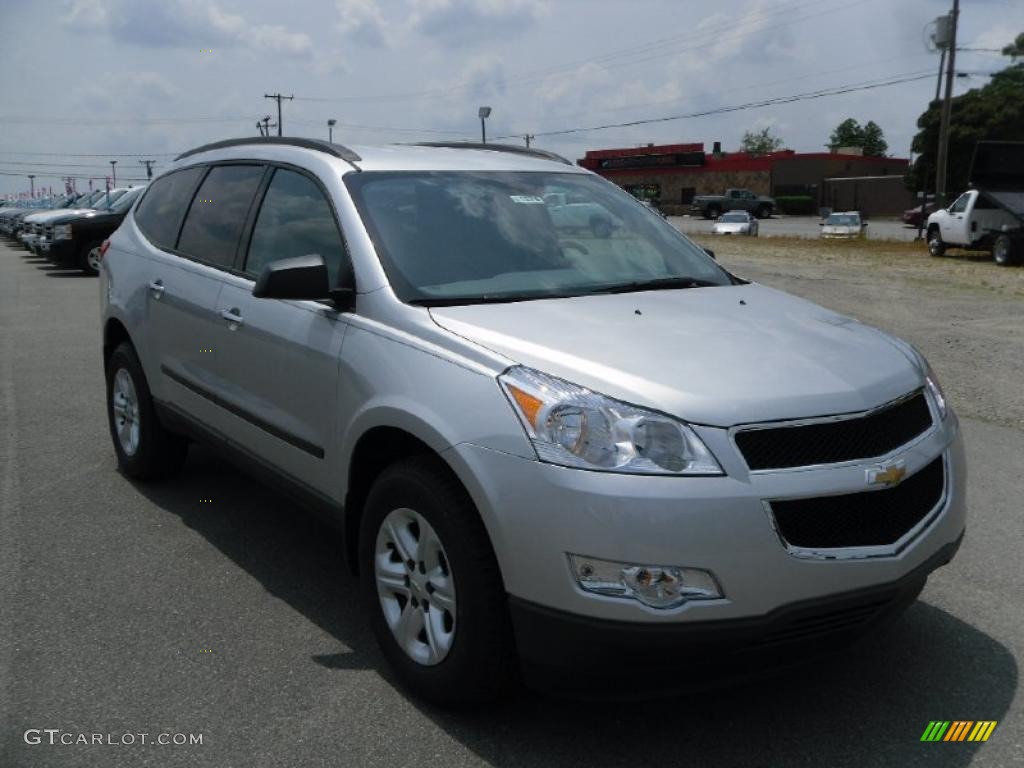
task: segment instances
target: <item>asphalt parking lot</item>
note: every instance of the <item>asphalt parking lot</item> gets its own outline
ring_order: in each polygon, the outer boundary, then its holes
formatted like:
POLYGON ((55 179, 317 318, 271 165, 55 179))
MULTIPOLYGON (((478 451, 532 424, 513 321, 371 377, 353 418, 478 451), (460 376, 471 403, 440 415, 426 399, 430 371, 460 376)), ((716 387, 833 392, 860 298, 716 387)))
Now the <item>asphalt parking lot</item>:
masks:
MULTIPOLYGON (((759 221, 759 237, 784 236, 816 239, 820 237, 819 218, 815 216, 784 216, 780 215, 759 221)), ((905 225, 901 220, 893 218, 871 218, 865 235, 869 239, 911 241, 917 237, 917 228, 905 225)), ((673 216, 668 219, 682 231, 688 234, 711 234, 713 221, 697 216, 673 216)))
MULTIPOLYGON (((499 709, 459 714, 440 711, 407 699, 388 672, 359 610, 335 534, 205 450, 193 450, 180 478, 166 485, 134 485, 117 473, 104 418, 96 279, 56 269, 23 250, 0 246, 0 766, 475 766, 480 765, 997 766, 1024 765, 1024 735, 1018 662, 1024 652, 1024 577, 1019 566, 1024 537, 1019 515, 1024 432, 997 407, 962 418, 971 472, 969 532, 957 560, 934 574, 920 599, 899 622, 843 655, 770 681, 656 702, 582 703, 525 694, 499 709), (29 745, 23 738, 27 729, 57 729, 74 734, 202 733, 202 745, 29 745), (920 743, 929 720, 998 720, 988 743, 920 743)), ((842 288, 830 266, 804 270, 744 253, 733 243, 718 256, 744 274, 863 316, 896 332, 915 327, 905 315, 942 318, 942 295, 907 279, 898 297, 878 288, 895 274, 890 267, 854 268, 855 292, 842 288), (885 311, 898 302, 905 314, 885 311)), ((971 386, 994 386, 974 356, 942 352, 942 341, 973 344, 971 325, 951 323, 915 339, 955 384, 950 394, 961 413, 970 414, 971 386)), ((1024 328, 1024 300, 1000 294, 1000 318, 1012 332, 1024 328)), ((999 370, 1021 373, 1021 357, 1008 357, 999 370)), ((1018 390, 999 394, 1008 402, 1020 398, 1018 390)))

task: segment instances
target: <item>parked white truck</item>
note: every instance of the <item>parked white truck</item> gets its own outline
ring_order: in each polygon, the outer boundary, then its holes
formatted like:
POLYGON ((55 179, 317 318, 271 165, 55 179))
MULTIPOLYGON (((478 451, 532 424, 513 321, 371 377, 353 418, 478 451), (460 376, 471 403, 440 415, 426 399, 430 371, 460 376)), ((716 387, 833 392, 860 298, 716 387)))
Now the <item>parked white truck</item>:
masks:
POLYGON ((927 240, 930 254, 937 257, 942 256, 948 247, 991 251, 996 264, 1006 266, 1017 263, 1024 258, 1024 142, 977 142, 970 179, 972 187, 961 195, 947 208, 932 213, 927 219, 927 240))

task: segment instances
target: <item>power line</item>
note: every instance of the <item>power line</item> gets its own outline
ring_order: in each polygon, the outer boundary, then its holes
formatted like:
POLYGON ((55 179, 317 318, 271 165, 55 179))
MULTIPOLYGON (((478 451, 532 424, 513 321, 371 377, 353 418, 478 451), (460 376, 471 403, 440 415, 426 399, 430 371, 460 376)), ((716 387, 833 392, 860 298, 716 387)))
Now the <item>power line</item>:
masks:
MULTIPOLYGON (((866 84, 843 86, 787 96, 777 97, 685 114, 627 121, 594 126, 578 127, 546 131, 537 131, 534 135, 539 137, 561 135, 666 122, 691 118, 701 117, 781 104, 826 97, 890 86, 930 78, 932 74, 928 73, 866 84)), ((511 134, 497 137, 496 139, 506 139, 521 138, 520 134, 511 134)))

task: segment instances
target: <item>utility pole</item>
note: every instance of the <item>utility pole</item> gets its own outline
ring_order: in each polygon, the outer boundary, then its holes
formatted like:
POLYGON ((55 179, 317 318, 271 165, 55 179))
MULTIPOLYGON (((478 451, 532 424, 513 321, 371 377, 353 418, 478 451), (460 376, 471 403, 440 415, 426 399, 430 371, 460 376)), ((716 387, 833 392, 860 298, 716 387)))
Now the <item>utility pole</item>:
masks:
POLYGON ((261 133, 262 136, 270 136, 270 127, 276 127, 277 124, 273 124, 270 122, 271 118, 268 114, 262 120, 257 122, 257 127, 260 128, 260 122, 262 122, 261 133))
POLYGON ((536 136, 530 134, 526 134, 522 137, 524 138, 526 148, 530 148, 531 142, 536 136))
POLYGON ((116 188, 116 168, 117 160, 108 161, 110 162, 112 169, 112 183, 116 188))
POLYGON ((948 55, 944 97, 940 120, 939 142, 936 177, 936 207, 940 209, 945 207, 947 175, 947 167, 952 91, 955 68, 955 56, 959 9, 959 0, 953 0, 953 9, 951 13, 951 32, 948 50, 948 55))
POLYGON ((30 179, 30 196, 34 198, 34 182, 35 174, 28 174, 28 178, 30 179))
POLYGON ((265 94, 265 98, 273 99, 277 101, 278 119, 277 128, 278 130, 277 135, 282 137, 282 111, 281 104, 282 100, 294 100, 294 95, 284 96, 279 93, 275 94, 265 94))
POLYGON ((264 136, 265 135, 262 122, 262 121, 257 120, 256 125, 257 129, 260 136, 264 136))

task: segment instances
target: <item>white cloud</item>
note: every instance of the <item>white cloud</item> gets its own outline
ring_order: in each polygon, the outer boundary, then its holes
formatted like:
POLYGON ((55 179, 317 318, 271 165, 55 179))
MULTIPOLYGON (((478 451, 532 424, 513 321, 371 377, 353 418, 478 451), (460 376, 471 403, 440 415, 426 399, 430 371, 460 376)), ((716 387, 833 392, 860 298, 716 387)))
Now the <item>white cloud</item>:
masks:
POLYGON ((336 0, 335 4, 340 16, 339 27, 344 34, 359 43, 373 47, 385 46, 389 44, 390 38, 385 20, 381 10, 376 0, 336 0))
POLYGON ((309 57, 313 47, 311 38, 305 32, 292 32, 281 25, 249 24, 243 16, 225 11, 218 5, 200 0, 162 0, 156 3, 143 3, 136 0, 70 0, 61 21, 72 28, 85 24, 90 28, 106 30, 116 42, 154 47, 209 48, 241 46, 263 52, 268 51, 295 57, 309 57))
POLYGON ((549 12, 546 0, 410 0, 413 9, 410 19, 411 28, 448 46, 459 47, 477 45, 487 40, 515 37, 532 27, 549 12))

